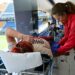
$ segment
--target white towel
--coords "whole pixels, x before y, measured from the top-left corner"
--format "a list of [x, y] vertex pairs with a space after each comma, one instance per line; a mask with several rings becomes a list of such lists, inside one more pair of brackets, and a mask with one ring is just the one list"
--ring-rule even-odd
[[0, 54], [2, 60], [6, 68], [9, 73], [13, 73], [13, 72], [17, 73], [21, 71], [33, 68], [41, 65], [42, 64], [42, 60], [40, 52], [36, 52], [26, 53], [14, 53], [8, 52], [4, 52]]

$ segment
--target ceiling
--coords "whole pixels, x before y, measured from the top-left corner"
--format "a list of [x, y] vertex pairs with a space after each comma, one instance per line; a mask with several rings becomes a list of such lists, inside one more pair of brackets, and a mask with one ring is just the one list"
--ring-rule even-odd
[[[51, 10], [52, 6], [52, 4], [50, 2], [51, 0], [13, 0], [14, 4], [14, 7], [15, 11], [25, 11], [38, 10], [48, 11]], [[64, 2], [69, 1], [75, 2], [75, 0], [52, 0], [53, 1], [56, 3], [60, 2]]]
[[14, 0], [14, 7], [15, 11], [25, 11], [36, 10], [40, 10], [47, 11], [51, 9], [52, 7], [51, 3], [47, 0]]

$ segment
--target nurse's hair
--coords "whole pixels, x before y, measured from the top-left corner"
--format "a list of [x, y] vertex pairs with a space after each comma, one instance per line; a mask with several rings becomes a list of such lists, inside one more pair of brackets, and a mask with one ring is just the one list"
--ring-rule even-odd
[[75, 5], [71, 2], [67, 1], [69, 2], [63, 3], [56, 3], [53, 7], [51, 13], [53, 15], [57, 15], [55, 14], [59, 15], [70, 14], [74, 14], [75, 12]]

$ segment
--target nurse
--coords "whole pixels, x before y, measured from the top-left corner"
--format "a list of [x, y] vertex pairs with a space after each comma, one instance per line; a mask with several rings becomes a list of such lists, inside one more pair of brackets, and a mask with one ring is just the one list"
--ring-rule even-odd
[[[61, 55], [65, 53], [73, 48], [75, 48], [75, 5], [74, 4], [70, 2], [65, 2], [67, 3], [58, 3], [53, 6], [51, 13], [54, 18], [59, 21], [64, 25], [64, 36], [59, 42], [58, 44], [57, 42], [57, 47], [52, 46], [54, 47], [52, 47], [52, 51], [54, 55], [58, 54]], [[54, 43], [54, 45], [55, 45], [55, 44]]]

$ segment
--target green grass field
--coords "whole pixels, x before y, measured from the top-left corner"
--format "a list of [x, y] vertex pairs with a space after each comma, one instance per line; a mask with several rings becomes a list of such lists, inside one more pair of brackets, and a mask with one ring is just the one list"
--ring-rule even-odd
[[6, 51], [8, 48], [7, 39], [6, 41], [6, 36], [4, 35], [0, 35], [0, 50]]

